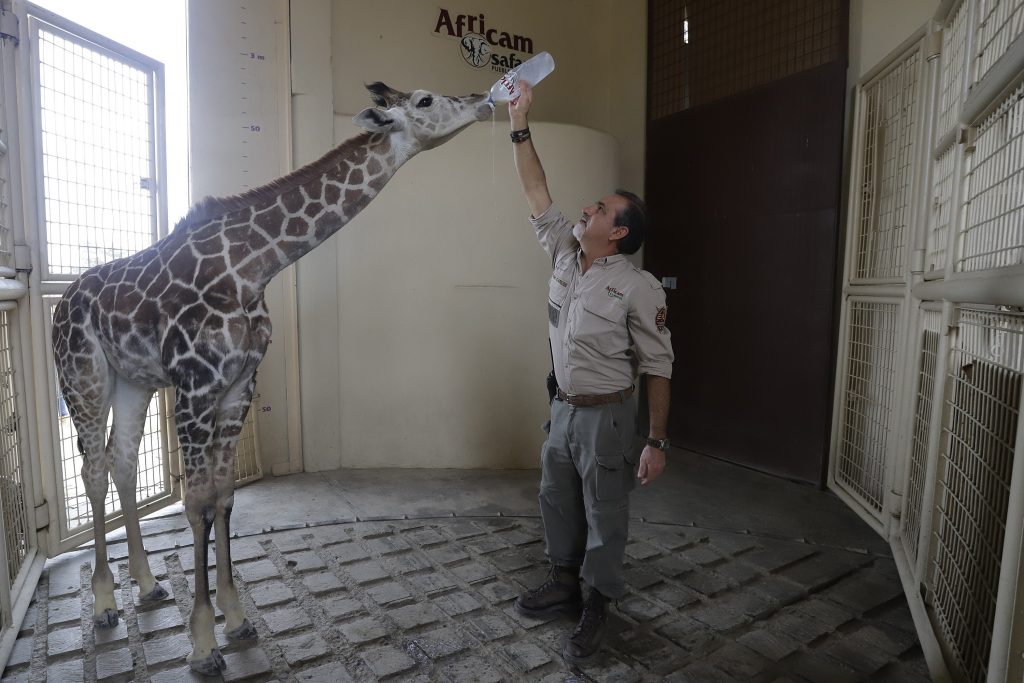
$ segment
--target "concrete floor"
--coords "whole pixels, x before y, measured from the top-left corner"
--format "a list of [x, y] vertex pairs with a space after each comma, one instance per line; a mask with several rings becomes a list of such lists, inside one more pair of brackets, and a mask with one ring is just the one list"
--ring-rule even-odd
[[[437, 681], [752, 681], [756, 683], [929, 680], [888, 546], [832, 494], [674, 449], [662, 479], [633, 493], [631, 543], [626, 553], [630, 595], [618, 604], [604, 653], [590, 666], [571, 670], [558, 656], [572, 620], [539, 621], [518, 617], [511, 605], [516, 593], [540, 579], [545, 567], [536, 499], [539, 471], [345, 470], [267, 478], [236, 493], [232, 548], [242, 601], [261, 636], [257, 642], [225, 644], [225, 680], [280, 681], [408, 680]], [[179, 505], [142, 523], [155, 574], [172, 593], [164, 603], [140, 606], [130, 591], [122, 532], [111, 533], [111, 560], [122, 608], [122, 624], [112, 632], [95, 631], [90, 620], [89, 551], [70, 553], [49, 562], [2, 681], [168, 681], [193, 679], [184, 665], [193, 573], [189, 535]]]
[[[537, 515], [539, 470], [337, 470], [268, 480], [260, 487], [239, 490], [237, 522], [233, 516], [233, 525], [249, 531], [271, 526], [283, 517], [296, 523], [381, 516], [486, 515]], [[883, 555], [889, 554], [888, 545], [830, 492], [776, 478], [675, 448], [665, 473], [653, 486], [636, 488], [631, 498], [631, 516], [658, 523], [683, 524], [791, 539], [805, 539], [811, 543], [860, 549]], [[272, 495], [290, 510], [284, 517], [258, 502], [265, 495]]]

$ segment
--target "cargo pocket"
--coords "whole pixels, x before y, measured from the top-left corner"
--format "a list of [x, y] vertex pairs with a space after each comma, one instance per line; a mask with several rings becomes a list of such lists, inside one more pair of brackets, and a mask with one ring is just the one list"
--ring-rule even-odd
[[609, 501], [618, 499], [623, 497], [627, 491], [625, 478], [627, 466], [623, 453], [612, 453], [610, 454], [597, 454], [595, 498], [600, 501]]

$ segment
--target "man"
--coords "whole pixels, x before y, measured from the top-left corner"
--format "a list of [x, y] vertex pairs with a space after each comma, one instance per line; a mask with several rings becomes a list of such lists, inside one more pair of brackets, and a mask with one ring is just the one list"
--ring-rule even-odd
[[[540, 161], [531, 139], [527, 121], [533, 90], [523, 82], [519, 99], [509, 104], [515, 162], [539, 240], [551, 259], [554, 271], [549, 284], [549, 332], [558, 390], [552, 402], [550, 432], [542, 451], [542, 476], [539, 495], [548, 557], [552, 566], [547, 582], [518, 596], [516, 608], [528, 617], [578, 611], [582, 602], [582, 615], [562, 653], [571, 664], [582, 664], [598, 651], [607, 626], [609, 602], [625, 595], [622, 566], [628, 531], [628, 497], [637, 477], [644, 486], [657, 478], [665, 467], [670, 378], [673, 354], [666, 322], [665, 294], [658, 280], [634, 266], [625, 258], [643, 244], [647, 213], [641, 200], [630, 192], [618, 191], [583, 209], [579, 221], [573, 224], [553, 204]], [[638, 462], [635, 454], [636, 412], [634, 381], [638, 373], [646, 376], [650, 431]], [[584, 602], [579, 578], [590, 587]]]

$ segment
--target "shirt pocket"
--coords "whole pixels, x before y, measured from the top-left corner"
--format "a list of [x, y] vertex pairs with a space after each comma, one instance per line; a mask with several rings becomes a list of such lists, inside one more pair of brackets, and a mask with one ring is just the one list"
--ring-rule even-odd
[[549, 321], [552, 326], [557, 327], [559, 315], [567, 297], [570, 273], [558, 270], [554, 272], [549, 280], [549, 296], [548, 305]]
[[624, 352], [628, 345], [628, 337], [626, 325], [626, 307], [620, 300], [599, 296], [581, 303], [587, 315], [582, 316], [576, 336], [578, 341], [585, 343], [603, 353], [611, 355]]

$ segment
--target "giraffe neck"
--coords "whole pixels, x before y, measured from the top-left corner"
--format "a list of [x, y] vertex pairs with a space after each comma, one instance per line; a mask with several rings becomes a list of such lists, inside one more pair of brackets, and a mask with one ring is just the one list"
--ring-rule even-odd
[[206, 239], [212, 231], [220, 232], [227, 251], [227, 263], [245, 283], [261, 291], [273, 276], [330, 237], [368, 205], [402, 164], [416, 152], [396, 146], [388, 135], [364, 133], [347, 141], [318, 160], [274, 182], [229, 199], [209, 200], [197, 207], [183, 222], [195, 225], [194, 214], [217, 212], [202, 229], [190, 231], [193, 241]]

